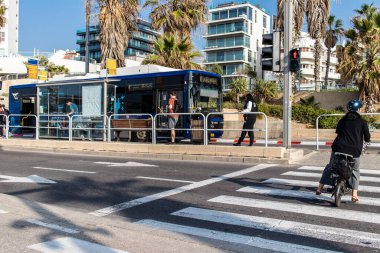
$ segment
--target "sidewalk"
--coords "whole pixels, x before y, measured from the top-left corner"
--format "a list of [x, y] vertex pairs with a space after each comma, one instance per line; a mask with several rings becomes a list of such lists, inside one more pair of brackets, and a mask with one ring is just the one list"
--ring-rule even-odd
[[277, 163], [286, 164], [293, 160], [299, 159], [303, 157], [303, 150], [299, 149], [293, 149], [287, 150], [283, 147], [271, 147], [255, 146], [251, 147], [245, 146], [236, 147], [232, 146], [210, 145], [206, 146], [189, 144], [190, 145], [177, 145], [134, 143], [128, 143], [114, 142], [110, 143], [106, 142], [67, 141], [47, 140], [3, 139], [0, 143], [0, 149], [5, 150], [24, 150], [37, 151], [46, 150], [58, 152], [83, 152], [93, 154], [119, 156], [130, 156], [144, 158], [154, 158], [184, 160], [214, 161], [223, 162], [252, 163]]

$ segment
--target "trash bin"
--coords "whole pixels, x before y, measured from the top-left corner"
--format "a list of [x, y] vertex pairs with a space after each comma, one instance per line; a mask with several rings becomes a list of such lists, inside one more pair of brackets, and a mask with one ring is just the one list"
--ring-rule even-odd
[[[191, 133], [191, 142], [196, 143], [203, 143], [204, 139], [204, 131], [200, 130], [192, 130]], [[204, 124], [203, 120], [191, 119], [191, 129], [204, 129]]]

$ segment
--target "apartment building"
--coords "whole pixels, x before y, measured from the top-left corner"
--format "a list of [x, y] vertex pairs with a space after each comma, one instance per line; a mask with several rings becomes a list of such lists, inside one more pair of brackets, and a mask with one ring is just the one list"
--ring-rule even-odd
[[206, 46], [204, 50], [206, 59], [203, 64], [207, 67], [216, 64], [222, 68], [223, 72], [223, 83], [225, 91], [229, 89], [229, 85], [234, 78], [239, 77], [244, 77], [249, 79], [245, 71], [247, 66], [251, 66], [253, 70], [257, 72], [258, 76], [261, 77], [261, 62], [262, 34], [270, 33], [271, 23], [271, 19], [264, 9], [250, 0], [243, 1], [231, 1], [213, 6], [210, 6], [209, 11], [207, 25], [207, 31], [203, 37], [206, 39]]
[[[154, 42], [160, 34], [155, 30], [151, 28], [151, 23], [141, 19], [138, 19], [138, 29], [129, 40], [128, 48], [126, 49], [125, 54], [126, 58], [137, 61], [141, 61], [146, 58], [147, 55], [152, 53], [153, 49], [152, 47]], [[90, 28], [89, 45], [90, 59], [93, 59], [100, 63], [101, 53], [99, 38], [99, 26], [93, 26]], [[76, 44], [79, 45], [79, 50], [77, 51], [81, 56], [85, 57], [85, 38], [86, 30], [82, 29], [77, 31], [78, 38]]]
[[320, 66], [320, 78], [317, 83], [315, 83], [314, 76], [314, 70], [315, 66], [314, 59], [314, 45], [315, 41], [310, 37], [308, 33], [302, 32], [300, 38], [296, 41], [295, 47], [299, 48], [301, 55], [301, 79], [298, 84], [298, 88], [301, 90], [315, 90], [317, 85], [319, 85], [321, 89], [334, 89], [338, 83], [340, 79], [340, 75], [337, 71], [338, 60], [336, 48], [333, 48], [330, 57], [330, 62], [328, 82], [326, 85], [325, 78], [327, 58], [327, 49], [322, 42], [322, 50]]
[[0, 57], [5, 56], [10, 56], [18, 54], [19, 36], [19, 0], [4, 0], [4, 3], [7, 9], [5, 15], [7, 21], [4, 28], [0, 28]]

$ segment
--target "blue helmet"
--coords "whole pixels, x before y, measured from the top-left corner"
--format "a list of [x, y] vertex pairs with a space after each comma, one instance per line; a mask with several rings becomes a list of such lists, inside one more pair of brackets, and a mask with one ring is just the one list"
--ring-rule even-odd
[[363, 105], [362, 101], [359, 99], [356, 99], [349, 101], [347, 105], [347, 110], [350, 112], [355, 112], [359, 110]]

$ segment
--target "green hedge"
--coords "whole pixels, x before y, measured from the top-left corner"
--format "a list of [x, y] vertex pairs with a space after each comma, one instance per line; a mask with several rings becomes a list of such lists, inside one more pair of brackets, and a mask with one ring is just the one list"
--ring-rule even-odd
[[[319, 115], [326, 114], [330, 114], [343, 113], [340, 111], [332, 110], [316, 109], [310, 106], [306, 106], [297, 104], [292, 105], [292, 119], [298, 122], [308, 124], [315, 126], [316, 120]], [[264, 113], [269, 116], [283, 119], [282, 118], [283, 114], [283, 106], [279, 105], [259, 104], [259, 111]], [[335, 129], [340, 117], [322, 117], [319, 123], [319, 127], [322, 128]]]
[[[324, 114], [340, 114], [345, 113], [341, 110], [335, 110], [317, 109], [313, 107], [298, 104], [294, 104], [292, 107], [292, 119], [298, 122], [313, 125], [311, 126], [315, 127], [317, 116]], [[260, 112], [262, 112], [269, 116], [282, 119], [283, 115], [283, 109], [282, 105], [259, 104], [258, 107]], [[319, 123], [319, 127], [323, 129], [335, 129], [339, 120], [340, 120], [341, 116], [336, 116], [334, 117], [321, 117]], [[364, 118], [369, 124], [371, 128], [375, 128], [380, 129], [380, 116], [364, 116]], [[224, 102], [223, 105], [224, 108], [235, 109], [242, 110], [244, 104], [238, 104], [234, 102]]]

